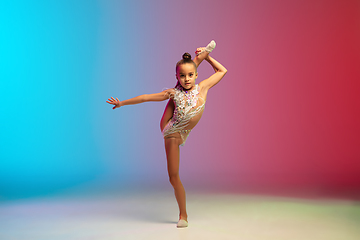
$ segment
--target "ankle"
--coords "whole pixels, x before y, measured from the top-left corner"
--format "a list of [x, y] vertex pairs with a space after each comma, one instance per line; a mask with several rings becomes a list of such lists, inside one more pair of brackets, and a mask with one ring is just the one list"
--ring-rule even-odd
[[210, 53], [211, 53], [214, 48], [215, 48], [216, 44], [214, 40], [212, 40], [201, 52], [197, 53], [197, 56], [205, 52], [209, 54]]
[[188, 214], [180, 214], [179, 216], [179, 220], [182, 219], [186, 221], [187, 221], [188, 216], [186, 215]]

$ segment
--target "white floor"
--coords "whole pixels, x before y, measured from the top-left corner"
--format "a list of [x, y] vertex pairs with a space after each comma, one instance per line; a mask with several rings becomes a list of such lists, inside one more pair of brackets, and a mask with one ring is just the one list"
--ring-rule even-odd
[[261, 240], [266, 239], [283, 240], [319, 240], [323, 239], [330, 240], [335, 239], [360, 240], [360, 207], [359, 202], [347, 200], [310, 200], [249, 195], [203, 194], [187, 193], [187, 199], [188, 203], [189, 227], [185, 229], [177, 229], [176, 224], [178, 212], [175, 199], [171, 192], [158, 192], [154, 194], [146, 193], [139, 194], [129, 193], [108, 194], [100, 196], [64, 197], [53, 197], [23, 200], [0, 202], [0, 240], [63, 240], [122, 239], [144, 239], [149, 240], [172, 239], [215, 239], [219, 240], [232, 239]]

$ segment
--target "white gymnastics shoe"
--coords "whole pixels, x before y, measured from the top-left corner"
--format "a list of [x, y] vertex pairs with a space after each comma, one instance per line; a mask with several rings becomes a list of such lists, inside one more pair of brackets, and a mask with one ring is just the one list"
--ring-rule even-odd
[[186, 220], [180, 219], [177, 224], [177, 228], [183, 228], [188, 227], [188, 222]]
[[205, 48], [205, 49], [197, 54], [198, 55], [204, 52], [205, 51], [207, 51], [209, 53], [213, 52], [212, 51], [216, 46], [216, 44], [214, 40], [212, 40]]

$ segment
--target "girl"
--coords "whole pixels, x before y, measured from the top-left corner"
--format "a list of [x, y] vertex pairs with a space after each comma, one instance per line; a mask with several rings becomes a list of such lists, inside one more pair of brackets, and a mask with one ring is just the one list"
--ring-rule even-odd
[[[186, 139], [191, 131], [199, 121], [203, 113], [207, 96], [208, 90], [219, 82], [223, 78], [228, 70], [208, 54], [215, 48], [216, 42], [212, 41], [204, 48], [197, 48], [196, 52], [197, 56], [192, 61], [190, 53], [185, 53], [182, 59], [176, 65], [176, 74], [177, 84], [174, 88], [165, 90], [159, 93], [142, 95], [129, 99], [121, 101], [112, 97], [108, 99], [107, 103], [114, 105], [113, 109], [126, 105], [136, 104], [151, 101], [163, 101], [169, 99], [160, 123], [160, 127], [164, 137], [165, 147], [169, 178], [170, 182], [174, 189], [175, 195], [180, 211], [177, 227], [187, 227], [186, 197], [184, 188], [179, 177], [179, 145], [184, 146]], [[197, 84], [195, 82], [198, 76], [197, 68], [204, 59], [214, 68], [215, 72], [213, 75]]]

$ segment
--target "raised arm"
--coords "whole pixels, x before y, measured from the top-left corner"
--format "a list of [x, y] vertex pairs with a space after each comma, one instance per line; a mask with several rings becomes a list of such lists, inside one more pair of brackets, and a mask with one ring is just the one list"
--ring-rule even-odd
[[119, 108], [119, 107], [127, 105], [132, 105], [146, 102], [153, 101], [163, 101], [167, 99], [169, 99], [172, 89], [168, 89], [158, 93], [150, 94], [146, 94], [140, 95], [136, 97], [129, 99], [121, 101], [118, 100], [118, 98], [115, 99], [112, 97], [108, 99], [107, 103], [112, 104], [114, 105], [113, 109]]
[[215, 85], [224, 77], [227, 72], [227, 69], [217, 61], [213, 58], [210, 56], [208, 56], [204, 59], [214, 68], [215, 72], [212, 76], [207, 79], [206, 79], [199, 83], [200, 87], [201, 87], [207, 90], [214, 86]]

